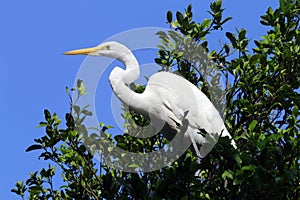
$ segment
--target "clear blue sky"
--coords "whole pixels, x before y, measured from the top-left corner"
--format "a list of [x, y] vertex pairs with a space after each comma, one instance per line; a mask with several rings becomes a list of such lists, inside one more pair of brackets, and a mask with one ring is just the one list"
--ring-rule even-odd
[[[0, 115], [1, 135], [0, 153], [1, 157], [0, 174], [0, 199], [18, 199], [10, 190], [18, 180], [26, 180], [30, 172], [38, 170], [47, 164], [37, 159], [38, 152], [25, 153], [25, 149], [33, 143], [33, 139], [43, 134], [43, 129], [34, 128], [43, 118], [43, 110], [46, 108], [53, 112], [55, 111], [62, 119], [69, 108], [68, 98], [65, 91], [65, 86], [72, 86], [79, 67], [84, 58], [80, 56], [76, 57], [63, 56], [63, 52], [74, 48], [85, 47], [96, 45], [110, 36], [129, 29], [153, 26], [167, 28], [165, 17], [167, 10], [183, 10], [189, 3], [193, 3], [193, 9], [196, 19], [202, 21], [204, 17], [208, 17], [209, 0], [177, 1], [173, 0], [121, 1], [112, 0], [106, 1], [93, 0], [85, 1], [58, 0], [46, 1], [30, 0], [26, 1], [17, 0], [1, 1], [0, 6], [0, 71], [1, 111]], [[259, 24], [259, 16], [264, 13], [269, 6], [276, 7], [278, 3], [276, 0], [254, 0], [250, 1], [230, 0], [224, 0], [225, 14], [234, 18], [225, 27], [224, 33], [219, 35], [211, 42], [217, 45], [218, 40], [222, 38], [226, 31], [234, 31], [234, 27], [249, 29], [248, 35], [253, 39], [259, 39], [266, 29]], [[106, 118], [101, 120], [106, 122]]]

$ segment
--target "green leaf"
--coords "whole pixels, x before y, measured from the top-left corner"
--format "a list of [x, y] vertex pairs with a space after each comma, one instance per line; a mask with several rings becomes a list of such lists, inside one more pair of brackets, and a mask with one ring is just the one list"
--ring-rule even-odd
[[160, 64], [161, 64], [161, 58], [155, 58], [155, 63]]
[[231, 42], [234, 48], [237, 46], [237, 41], [235, 37], [232, 33], [228, 32], [226, 32], [226, 36]]
[[85, 88], [86, 89], [85, 85], [82, 83], [81, 84], [81, 85], [78, 89], [80, 94], [81, 95], [86, 94]]
[[224, 47], [226, 54], [229, 54], [230, 53], [230, 49], [228, 45], [226, 44], [225, 43]]
[[73, 108], [75, 113], [78, 114], [79, 114], [80, 111], [80, 107], [76, 105], [73, 105], [72, 108]]
[[184, 17], [183, 18], [182, 12], [181, 14], [178, 10], [176, 13], [176, 17], [179, 24], [182, 25], [183, 25], [183, 21]]
[[11, 192], [16, 193], [18, 195], [20, 195], [24, 200], [24, 192], [26, 191], [26, 187], [24, 186], [23, 181], [18, 181], [16, 184], [16, 188], [11, 189]]
[[258, 47], [262, 46], [261, 45], [261, 43], [259, 41], [255, 40], [254, 41], [255, 45]]
[[250, 124], [249, 126], [249, 130], [252, 131], [253, 131], [258, 122], [257, 120], [253, 120]]
[[260, 59], [262, 55], [260, 54], [253, 54], [255, 55], [251, 56], [250, 61], [249, 60], [250, 64], [254, 64], [259, 62], [259, 58]]
[[38, 126], [35, 127], [38, 128], [43, 127], [48, 125], [48, 123], [44, 122], [40, 122]]
[[46, 109], [44, 111], [45, 118], [47, 122], [50, 122], [51, 120], [51, 116], [50, 112]]
[[92, 114], [92, 112], [87, 110], [83, 110], [82, 113], [86, 115], [91, 116]]
[[233, 185], [238, 185], [244, 181], [244, 179], [240, 178], [236, 178], [235, 180], [234, 178]]
[[70, 136], [72, 137], [76, 137], [78, 134], [77, 130], [72, 130], [74, 131], [70, 131]]
[[189, 4], [187, 8], [187, 12], [192, 12], [192, 4]]
[[239, 166], [240, 167], [241, 167], [242, 161], [238, 153], [237, 152], [234, 156], [234, 158]]
[[79, 89], [81, 87], [82, 81], [83, 80], [78, 79], [76, 83], [76, 89]]
[[66, 91], [69, 95], [70, 92], [68, 87], [66, 87]]
[[155, 33], [157, 34], [156, 35], [164, 37], [166, 36], [166, 33], [163, 31], [159, 31]]
[[104, 126], [102, 129], [103, 133], [104, 132], [108, 129], [113, 128], [113, 126]]
[[204, 19], [204, 20], [201, 25], [201, 27], [207, 28], [207, 26], [208, 28], [211, 22], [211, 19]]
[[252, 171], [256, 169], [256, 166], [254, 165], [246, 165], [248, 166], [243, 166], [241, 169], [245, 171], [247, 170], [248, 171]]
[[34, 150], [42, 149], [42, 145], [41, 145], [36, 144], [32, 145], [26, 149], [26, 153], [27, 152]]
[[232, 17], [227, 17], [226, 19], [221, 22], [221, 25], [225, 24], [226, 22], [233, 19]]
[[183, 52], [178, 52], [177, 55], [179, 57], [180, 57], [185, 53]]
[[229, 170], [225, 171], [222, 175], [222, 179], [224, 179], [225, 181], [226, 178], [233, 179], [233, 171]]
[[169, 62], [167, 60], [163, 59], [161, 60], [161, 64], [165, 65]]
[[171, 23], [172, 21], [172, 13], [173, 12], [169, 11], [167, 13], [167, 19], [168, 23]]
[[241, 41], [245, 39], [245, 36], [247, 31], [245, 29], [241, 29], [239, 33], [239, 37], [238, 35], [239, 39], [239, 41]]
[[293, 116], [297, 117], [299, 113], [299, 110], [297, 105], [295, 105], [292, 111]]
[[[208, 44], [208, 43], [209, 42], [205, 41], [200, 45], [204, 48], [207, 49]], [[208, 51], [209, 50], [207, 50], [207, 51]]]

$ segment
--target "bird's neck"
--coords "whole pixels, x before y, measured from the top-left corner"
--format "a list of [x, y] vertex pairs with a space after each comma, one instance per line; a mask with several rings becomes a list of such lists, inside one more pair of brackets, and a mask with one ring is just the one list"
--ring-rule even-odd
[[133, 82], [138, 79], [138, 78], [140, 74], [139, 64], [137, 60], [134, 56], [132, 52], [128, 51], [120, 56], [119, 59], [125, 66], [125, 69], [123, 73], [122, 72], [122, 77], [121, 77], [124, 83], [128, 84]]
[[121, 68], [117, 67], [114, 68], [110, 74], [109, 78], [111, 86], [115, 94], [124, 104], [128, 105], [139, 98], [139, 94], [131, 90], [126, 84], [128, 84], [134, 82], [139, 76], [140, 71], [139, 70], [139, 65], [137, 61], [131, 52], [130, 53], [124, 54], [123, 53], [124, 56], [117, 58], [124, 64], [126, 68], [125, 70]]

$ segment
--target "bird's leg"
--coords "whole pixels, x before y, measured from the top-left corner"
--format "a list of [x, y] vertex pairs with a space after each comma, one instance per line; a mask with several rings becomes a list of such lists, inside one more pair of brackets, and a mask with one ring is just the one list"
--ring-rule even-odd
[[[190, 135], [191, 140], [195, 151], [197, 155], [197, 159], [196, 161], [199, 165], [201, 162], [201, 158], [202, 158], [200, 154], [200, 152], [198, 148], [197, 144], [193, 136]], [[199, 177], [201, 171], [199, 168], [199, 171], [198, 169], [194, 175], [195, 177]]]
[[[200, 153], [199, 149], [196, 143], [194, 138], [192, 137], [191, 136], [191, 140], [194, 148], [197, 155], [197, 159], [196, 161], [200, 166], [201, 162], [202, 157], [203, 158]], [[199, 169], [195, 172], [194, 176], [196, 177], [200, 177], [199, 176], [201, 172], [201, 170]]]
[[201, 153], [200, 155], [200, 151], [198, 147], [194, 137], [190, 134], [191, 135], [189, 135], [195, 151], [197, 156], [197, 162], [199, 165], [202, 158]]

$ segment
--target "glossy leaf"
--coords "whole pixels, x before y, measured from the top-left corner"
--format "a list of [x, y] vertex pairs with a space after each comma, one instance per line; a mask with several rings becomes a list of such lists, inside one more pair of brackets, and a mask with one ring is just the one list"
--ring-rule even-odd
[[41, 145], [36, 144], [32, 145], [26, 149], [26, 153], [27, 152], [34, 150], [42, 149], [42, 145]]
[[171, 23], [173, 19], [172, 18], [172, 13], [173, 12], [169, 11], [167, 13], [167, 22], [170, 23]]

